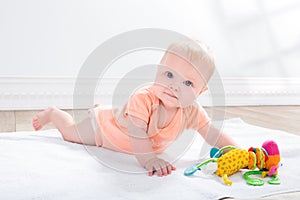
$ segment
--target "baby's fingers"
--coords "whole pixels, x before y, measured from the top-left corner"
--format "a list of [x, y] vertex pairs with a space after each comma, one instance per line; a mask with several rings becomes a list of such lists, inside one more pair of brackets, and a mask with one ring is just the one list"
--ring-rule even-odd
[[148, 175], [151, 176], [153, 176], [156, 172], [158, 176], [162, 176], [162, 171], [160, 166], [158, 165], [154, 166], [152, 168], [148, 169]]
[[176, 167], [172, 165], [171, 164], [171, 168], [172, 170], [176, 170]]
[[165, 167], [167, 167], [167, 173], [170, 174], [171, 174], [173, 170], [176, 170], [176, 167], [172, 166], [174, 165], [169, 164]]
[[171, 173], [169, 172], [168, 168], [168, 165], [164, 166], [161, 167], [162, 175], [165, 176]]
[[172, 173], [173, 170], [176, 170], [176, 167], [175, 167], [169, 163], [161, 159], [157, 159], [159, 160], [156, 160], [152, 163], [149, 165], [145, 167], [147, 169], [148, 173], [149, 176], [153, 176], [156, 172], [158, 174], [156, 175], [160, 177], [162, 176], [166, 176]]
[[157, 174], [157, 176], [161, 177], [162, 176], [167, 175], [167, 173], [166, 166], [165, 166], [161, 163], [157, 163], [154, 167], [155, 171]]
[[156, 170], [157, 174], [157, 176], [159, 176], [160, 177], [164, 175], [164, 173], [162, 169], [160, 168]]
[[161, 171], [163, 176], [166, 176], [172, 173], [172, 171], [174, 168], [172, 165], [167, 162], [163, 162], [165, 163], [161, 163]]
[[167, 173], [170, 174], [172, 173], [172, 166], [171, 165], [167, 165]]
[[153, 170], [149, 170], [148, 172], [148, 176], [153, 176], [154, 172]]

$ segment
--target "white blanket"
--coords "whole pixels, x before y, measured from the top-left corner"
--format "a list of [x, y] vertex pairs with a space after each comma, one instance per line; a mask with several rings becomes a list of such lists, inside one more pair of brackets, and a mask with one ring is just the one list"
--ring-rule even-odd
[[[64, 142], [57, 130], [49, 130], [33, 132], [0, 133], [0, 199], [14, 200], [19, 199], [79, 199], [172, 199], [217, 199], [222, 197], [251, 198], [296, 191], [300, 191], [300, 169], [300, 137], [284, 132], [257, 127], [245, 123], [239, 119], [226, 120], [224, 130], [234, 137], [241, 146], [247, 149], [251, 146], [261, 146], [262, 142], [269, 139], [275, 140], [279, 146], [283, 165], [279, 170], [280, 185], [270, 185], [266, 182], [263, 186], [248, 186], [242, 177], [242, 171], [231, 176], [233, 186], [225, 186], [222, 182], [221, 178], [215, 175], [206, 175], [199, 171], [189, 178], [183, 175], [184, 169], [198, 162], [200, 157], [200, 151], [203, 140], [197, 136], [189, 150], [178, 160], [173, 164], [178, 168], [168, 177], [149, 177], [143, 173], [129, 173], [125, 171], [142, 171], [134, 157], [130, 155], [115, 152], [95, 147], [86, 148], [82, 145]], [[161, 156], [168, 157], [169, 150]], [[122, 172], [113, 168], [123, 169]]]

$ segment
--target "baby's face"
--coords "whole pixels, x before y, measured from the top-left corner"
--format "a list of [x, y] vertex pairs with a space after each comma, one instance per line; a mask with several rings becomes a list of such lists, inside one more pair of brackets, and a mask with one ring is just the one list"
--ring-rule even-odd
[[193, 104], [195, 100], [206, 86], [206, 82], [200, 74], [199, 71], [194, 68], [192, 64], [177, 55], [168, 53], [165, 58], [158, 67], [155, 82], [155, 92], [156, 94], [166, 106], [173, 107], [186, 107]]

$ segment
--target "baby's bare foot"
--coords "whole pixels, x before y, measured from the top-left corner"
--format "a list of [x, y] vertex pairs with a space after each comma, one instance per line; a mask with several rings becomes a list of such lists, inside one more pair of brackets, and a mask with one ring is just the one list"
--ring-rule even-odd
[[43, 111], [38, 113], [32, 120], [32, 125], [35, 131], [37, 131], [43, 128], [43, 126], [49, 123], [50, 121], [50, 115], [52, 111], [55, 108], [50, 107], [48, 108]]

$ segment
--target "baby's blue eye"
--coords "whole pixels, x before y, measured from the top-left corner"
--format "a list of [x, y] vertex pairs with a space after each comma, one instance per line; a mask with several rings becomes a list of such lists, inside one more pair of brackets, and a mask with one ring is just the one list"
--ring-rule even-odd
[[169, 78], [173, 78], [173, 74], [171, 72], [167, 72], [167, 77]]
[[188, 80], [183, 82], [185, 83], [184, 84], [187, 86], [192, 86], [192, 82]]

